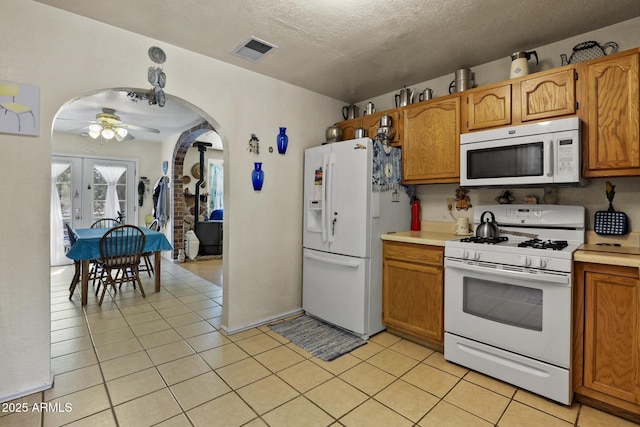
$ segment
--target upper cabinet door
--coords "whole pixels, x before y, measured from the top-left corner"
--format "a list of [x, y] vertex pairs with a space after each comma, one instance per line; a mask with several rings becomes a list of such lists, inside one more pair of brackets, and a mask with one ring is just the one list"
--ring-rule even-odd
[[403, 123], [404, 134], [403, 139], [403, 183], [408, 184], [443, 183], [448, 182], [459, 182], [460, 160], [459, 156], [460, 148], [459, 140], [460, 126], [460, 99], [457, 95], [448, 99], [431, 101], [404, 108], [403, 113], [404, 118]]
[[501, 86], [493, 86], [487, 89], [470, 91], [466, 96], [467, 102], [467, 130], [476, 130], [500, 126], [508, 125], [512, 123], [511, 99], [511, 84], [506, 84]]
[[354, 119], [348, 120], [336, 123], [336, 125], [340, 127], [343, 132], [342, 136], [342, 140], [349, 140], [354, 139], [355, 135], [355, 129], [362, 127], [362, 118], [358, 118]]
[[521, 122], [575, 114], [576, 110], [575, 81], [575, 70], [572, 68], [564, 71], [549, 74], [539, 77], [525, 79], [520, 82], [521, 116]]
[[624, 55], [617, 55], [613, 58], [587, 64], [587, 82], [588, 140], [587, 169], [584, 174], [588, 177], [631, 176], [640, 174], [640, 111], [639, 56], [637, 52]]

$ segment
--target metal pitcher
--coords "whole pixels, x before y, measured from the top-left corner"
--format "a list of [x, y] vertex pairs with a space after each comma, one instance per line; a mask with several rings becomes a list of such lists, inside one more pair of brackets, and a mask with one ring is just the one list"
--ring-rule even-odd
[[419, 102], [432, 99], [433, 96], [432, 89], [428, 88], [427, 87], [424, 91], [419, 94]]
[[344, 106], [342, 109], [342, 113], [345, 120], [349, 120], [358, 117], [358, 106], [351, 104], [352, 105]]
[[414, 93], [411, 89], [406, 87], [406, 84], [398, 94], [395, 94], [395, 102], [396, 108], [405, 106], [413, 103], [413, 99]]
[[475, 84], [474, 77], [474, 73], [468, 68], [462, 68], [455, 71], [455, 79], [451, 83], [449, 87], [449, 94], [461, 92], [468, 89], [473, 88]]

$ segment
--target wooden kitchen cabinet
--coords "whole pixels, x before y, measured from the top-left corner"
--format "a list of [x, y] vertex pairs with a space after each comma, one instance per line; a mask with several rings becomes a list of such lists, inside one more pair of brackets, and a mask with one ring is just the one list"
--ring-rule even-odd
[[467, 114], [466, 121], [466, 130], [476, 130], [509, 125], [512, 123], [511, 93], [513, 86], [510, 84], [492, 85], [487, 88], [471, 90], [466, 94], [466, 102], [465, 109]]
[[640, 281], [638, 268], [577, 262], [575, 270], [574, 307], [574, 389], [578, 400], [614, 413], [620, 416], [640, 422]]
[[389, 329], [412, 337], [425, 344], [442, 352], [444, 335], [444, 282], [443, 261], [444, 251], [443, 247], [388, 241], [383, 241], [383, 321]]
[[390, 115], [392, 119], [392, 125], [395, 130], [394, 136], [390, 142], [390, 145], [395, 146], [400, 145], [402, 131], [400, 109], [394, 109], [368, 115], [365, 115], [361, 117], [336, 123], [336, 125], [342, 129], [343, 133], [342, 140], [354, 139], [356, 129], [361, 127], [365, 129], [368, 137], [372, 139], [375, 137], [380, 126], [380, 118], [384, 115]]
[[587, 147], [585, 158], [584, 176], [589, 177], [633, 176], [640, 175], [640, 112], [639, 55], [637, 49], [605, 57], [606, 59], [593, 60], [586, 64], [586, 116], [585, 123], [586, 127]]
[[460, 173], [459, 146], [460, 120], [460, 96], [453, 95], [440, 100], [434, 100], [403, 108], [403, 135], [402, 139], [403, 155], [403, 184], [454, 183], [459, 182]]
[[347, 120], [339, 122], [335, 124], [342, 129], [342, 140], [347, 140], [354, 139], [356, 129], [362, 127], [362, 117], [358, 117], [358, 118]]
[[574, 68], [569, 68], [561, 71], [538, 73], [533, 76], [519, 80], [517, 85], [519, 88], [519, 101], [520, 105], [519, 112], [519, 117], [521, 122], [543, 119], [553, 118], [562, 116], [575, 114], [577, 106], [576, 99], [576, 73]]
[[464, 92], [463, 117], [463, 133], [483, 129], [523, 124], [532, 121], [553, 118], [575, 114], [577, 109], [576, 90], [576, 72], [573, 66], [568, 66], [561, 69], [554, 69], [507, 81], [470, 90]]

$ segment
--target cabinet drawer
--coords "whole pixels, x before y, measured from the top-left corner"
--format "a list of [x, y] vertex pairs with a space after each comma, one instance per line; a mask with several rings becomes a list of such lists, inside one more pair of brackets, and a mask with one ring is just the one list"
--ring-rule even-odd
[[394, 259], [411, 262], [434, 265], [442, 267], [443, 263], [444, 248], [435, 246], [387, 241], [383, 241], [383, 251], [385, 259]]

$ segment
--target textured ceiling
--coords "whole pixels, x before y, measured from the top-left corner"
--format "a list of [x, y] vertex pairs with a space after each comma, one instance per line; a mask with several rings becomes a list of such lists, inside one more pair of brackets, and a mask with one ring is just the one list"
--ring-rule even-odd
[[[640, 0], [442, 0], [113, 0], [108, 2], [80, 0], [36, 0], [43, 3], [254, 71], [349, 103], [362, 101], [408, 86], [448, 74], [463, 66], [472, 67], [509, 56], [513, 52], [531, 49], [640, 16]], [[234, 56], [231, 52], [252, 35], [279, 47], [255, 63]], [[108, 10], [118, 13], [104, 13], [108, 3]], [[150, 127], [161, 128], [162, 122]]]
[[[513, 52], [527, 50], [640, 16], [640, 0], [432, 0], [112, 0], [108, 2], [79, 0], [38, 0], [40, 2], [249, 69], [346, 102], [358, 102], [396, 90], [404, 84], [411, 85], [451, 73], [462, 66], [474, 66], [508, 56]], [[255, 64], [234, 56], [230, 52], [251, 35], [276, 45], [278, 49]], [[108, 3], [108, 10], [118, 13], [104, 13]]]

